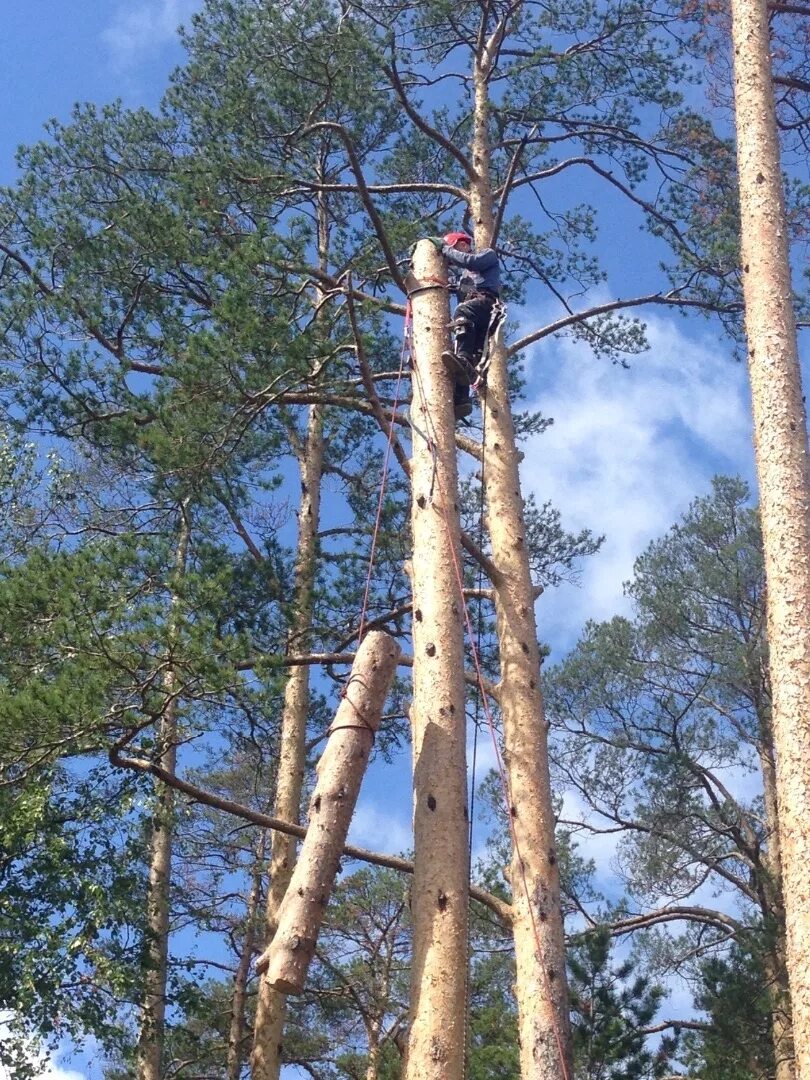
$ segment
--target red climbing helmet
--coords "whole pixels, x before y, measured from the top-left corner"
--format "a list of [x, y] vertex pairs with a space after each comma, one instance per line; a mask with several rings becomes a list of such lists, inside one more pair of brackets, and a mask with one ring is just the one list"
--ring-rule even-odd
[[467, 241], [472, 247], [473, 241], [471, 236], [461, 231], [454, 232], [450, 232], [444, 236], [444, 241], [450, 248], [455, 248], [459, 242]]

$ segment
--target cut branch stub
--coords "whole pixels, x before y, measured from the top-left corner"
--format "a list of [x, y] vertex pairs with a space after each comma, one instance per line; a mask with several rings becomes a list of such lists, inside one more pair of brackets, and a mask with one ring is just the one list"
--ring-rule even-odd
[[278, 928], [273, 940], [256, 965], [258, 972], [267, 972], [267, 980], [278, 992], [299, 994], [303, 989], [322, 920], [337, 874], [341, 856], [375, 733], [379, 729], [385, 699], [393, 679], [401, 648], [391, 636], [379, 630], [366, 635], [357, 653], [349, 680], [332, 726], [329, 740], [317, 768], [318, 779], [310, 804], [308, 829], [290, 885], [278, 913]]

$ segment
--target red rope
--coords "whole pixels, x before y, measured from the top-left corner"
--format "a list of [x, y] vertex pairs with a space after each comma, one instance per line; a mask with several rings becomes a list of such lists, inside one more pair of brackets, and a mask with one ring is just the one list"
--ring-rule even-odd
[[[464, 596], [463, 575], [453, 540], [449, 518], [445, 506], [445, 496], [439, 479], [440, 511], [444, 522], [467, 633], [484, 711], [490, 732], [501, 781], [515, 854], [518, 862], [535, 940], [536, 954], [540, 962], [547, 998], [551, 1002], [551, 983], [544, 963], [539, 929], [533, 908], [526, 873], [526, 869], [513, 819], [511, 790], [498, 741], [468, 607]], [[361, 612], [358, 642], [362, 640], [370, 590], [371, 579], [380, 527], [396, 417], [405, 363], [409, 355], [419, 384], [429, 428], [427, 437], [428, 445], [435, 457], [436, 431], [427, 399], [422, 389], [422, 382], [411, 340], [412, 312], [409, 299], [406, 309], [405, 328], [393, 408], [390, 420], [367, 575]], [[558, 1051], [563, 1080], [570, 1080], [562, 1039], [555, 1015], [552, 1010], [552, 1024]], [[445, 284], [436, 279], [431, 279], [436, 284]]]
[[[526, 869], [513, 819], [511, 789], [501, 754], [483, 675], [470, 617], [464, 594], [463, 577], [445, 505], [444, 494], [439, 476], [440, 510], [445, 526], [449, 548], [459, 592], [459, 597], [464, 614], [465, 626], [474, 664], [485, 715], [491, 735], [503, 791], [513, 844], [520, 871], [535, 940], [536, 954], [540, 962], [547, 999], [551, 1002], [551, 983], [544, 963], [539, 929], [532, 904], [526, 873]], [[563, 1043], [555, 1015], [552, 1008], [552, 1024], [560, 1061], [563, 1080], [570, 1080]], [[435, 429], [426, 397], [423, 392], [422, 396], [431, 428]], [[416, 354], [412, 352], [412, 362], [415, 373], [419, 374]]]
[[410, 299], [406, 306], [405, 324], [399, 371], [397, 377], [394, 400], [389, 426], [377, 507], [373, 531], [369, 562], [360, 617], [358, 636], [358, 644], [362, 641], [365, 624], [377, 543], [380, 529], [383, 506], [393, 440], [393, 435], [405, 365], [408, 357], [411, 353], [411, 335], [412, 313]]

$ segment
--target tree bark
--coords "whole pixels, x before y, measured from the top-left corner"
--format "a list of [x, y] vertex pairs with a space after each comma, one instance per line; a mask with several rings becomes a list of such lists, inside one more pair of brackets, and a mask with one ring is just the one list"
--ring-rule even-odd
[[256, 926], [264, 867], [267, 834], [263, 832], [258, 845], [245, 918], [245, 930], [239, 962], [234, 980], [234, 989], [232, 998], [231, 1019], [228, 1042], [227, 1073], [228, 1080], [240, 1080], [245, 1040], [245, 1009], [247, 997], [247, 987], [256, 939]]
[[763, 856], [763, 916], [772, 930], [772, 942], [764, 957], [764, 964], [771, 1002], [771, 1026], [776, 1066], [775, 1080], [795, 1080], [795, 1057], [786, 953], [784, 900], [782, 879], [774, 753], [771, 720], [766, 710], [760, 704], [758, 708], [759, 720], [759, 735], [758, 749], [763, 785], [763, 801], [767, 840], [767, 849]]
[[[143, 998], [141, 1006], [136, 1068], [139, 1080], [162, 1080], [163, 1064], [170, 908], [171, 867], [174, 824], [174, 788], [158, 780], [155, 785], [155, 803], [153, 811], [146, 904], [145, 972]], [[163, 680], [165, 703], [157, 737], [157, 764], [172, 776], [176, 769], [176, 707], [177, 675], [170, 656]], [[170, 652], [176, 631], [178, 602], [177, 585], [185, 572], [190, 530], [186, 504], [182, 508], [167, 624]]]
[[[294, 618], [290, 636], [297, 652], [306, 646], [312, 618], [312, 593], [314, 584], [320, 509], [320, 494], [324, 452], [323, 429], [323, 406], [315, 405], [310, 408], [305, 448], [299, 462], [302, 492], [298, 520], [298, 545], [295, 576]], [[291, 671], [285, 690], [274, 816], [293, 822], [299, 822], [305, 763], [306, 728], [309, 706], [309, 667], [305, 665]], [[286, 997], [276, 991], [263, 979], [259, 986], [251, 1065], [252, 1080], [278, 1080], [280, 1074]], [[271, 942], [276, 931], [277, 915], [290, 881], [295, 861], [296, 838], [274, 831], [271, 844], [270, 881], [266, 905], [265, 928], [266, 940]]]
[[763, 966], [770, 999], [772, 1040], [776, 1067], [775, 1080], [795, 1080], [796, 1074], [788, 974], [785, 961], [784, 934], [780, 931], [777, 935], [772, 948], [768, 949], [763, 958]]
[[[519, 473], [519, 460], [509, 398], [506, 350], [502, 343], [493, 345], [491, 364], [482, 397], [486, 415], [484, 467], [488, 522], [495, 573], [493, 580], [501, 676], [499, 694], [513, 833], [513, 851], [511, 871], [521, 1072], [521, 1080], [564, 1080], [572, 1075], [569, 1014], [564, 935], [548, 757], [547, 734], [540, 680], [540, 658]], [[494, 225], [489, 159], [488, 118], [488, 53], [485, 47], [475, 69], [475, 111], [473, 163], [480, 179], [470, 187], [477, 248], [491, 245]]]
[[786, 919], [787, 963], [791, 991], [798, 1077], [810, 1080], [810, 481], [806, 420], [798, 358], [788, 252], [788, 241], [770, 60], [766, 0], [732, 0], [732, 26], [741, 225], [741, 249], [755, 443], [767, 586], [767, 609], [779, 826]]
[[[409, 1040], [405, 1068], [406, 1080], [459, 1080], [464, 1075], [468, 897], [465, 717], [462, 599], [454, 565], [461, 567], [457, 473], [451, 381], [440, 356], [450, 345], [447, 291], [433, 287], [413, 297], [413, 413], [419, 432], [413, 434], [412, 489], [413, 691], [411, 714], [414, 763], [414, 816], [415, 868], [412, 903], [414, 925]], [[430, 241], [420, 241], [415, 250], [413, 268], [416, 278], [427, 283], [446, 277], [442, 259]]]
[[360, 646], [324, 752], [318, 765], [318, 779], [310, 804], [308, 830], [286, 894], [278, 914], [276, 935], [256, 966], [275, 990], [285, 994], [301, 992], [315, 951], [319, 930], [340, 865], [340, 861], [355, 805], [387, 695], [395, 674], [400, 647], [390, 635], [381, 631], [371, 631]]

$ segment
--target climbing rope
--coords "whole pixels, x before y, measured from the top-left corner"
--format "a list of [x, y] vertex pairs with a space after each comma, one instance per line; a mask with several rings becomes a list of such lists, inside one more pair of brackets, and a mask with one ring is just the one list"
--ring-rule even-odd
[[[526, 875], [526, 868], [515, 826], [512, 811], [513, 802], [510, 783], [504, 765], [480, 662], [479, 650], [476, 646], [470, 615], [464, 595], [463, 576], [453, 540], [450, 522], [445, 505], [446, 500], [439, 481], [439, 507], [447, 534], [447, 539], [462, 608], [467, 636], [474, 665], [481, 703], [490, 732], [504, 798], [513, 846], [532, 926], [537, 958], [540, 962], [547, 999], [551, 1002], [551, 983], [543, 959], [542, 944]], [[552, 1010], [552, 1023], [559, 1059], [562, 1080], [570, 1080], [563, 1042], [556, 1016]], [[428, 427], [433, 430], [435, 446], [435, 428], [427, 399], [422, 393]], [[419, 379], [420, 393], [422, 382], [415, 351], [411, 350], [411, 363], [415, 374]], [[485, 445], [482, 447], [482, 466], [485, 460]]]
[[412, 310], [409, 298], [406, 306], [405, 327], [395, 390], [394, 400], [389, 425], [376, 513], [372, 536], [372, 540], [358, 631], [358, 646], [363, 637], [376, 551], [380, 528], [393, 440], [394, 426], [396, 421], [404, 370], [412, 349]]
[[[473, 632], [472, 623], [464, 594], [463, 573], [456, 550], [437, 465], [437, 445], [436, 430], [413, 346], [411, 295], [428, 288], [447, 287], [437, 279], [431, 279], [429, 284], [420, 283], [411, 291], [406, 308], [405, 328], [393, 408], [390, 421], [360, 621], [358, 641], [362, 640], [382, 511], [402, 380], [406, 362], [410, 359], [416, 385], [425, 407], [426, 432], [420, 432], [410, 420], [411, 426], [426, 442], [433, 456], [433, 474], [430, 491], [430, 502], [434, 503], [434, 489], [438, 485], [438, 505], [444, 523], [466, 629], [478, 685], [476, 707], [469, 837], [468, 873], [471, 878], [477, 736], [480, 716], [479, 707], [483, 708], [490, 733], [506, 806], [513, 846], [532, 926], [537, 956], [540, 962], [547, 999], [551, 1001], [551, 984], [543, 959], [542, 944], [529, 889], [525, 865], [511, 810], [513, 803], [509, 779], [504, 765], [480, 660], [483, 608], [479, 605], [477, 637]], [[481, 503], [479, 517], [479, 535], [483, 537], [483, 510], [486, 452], [486, 396], [481, 394], [483, 419]], [[563, 1043], [556, 1017], [552, 1010], [552, 1025], [560, 1061], [562, 1080], [570, 1080]], [[489, 355], [476, 388], [479, 392], [489, 366]], [[479, 601], [482, 590], [482, 567], [479, 566]], [[465, 1016], [469, 989], [468, 984], [465, 991]], [[496, 333], [504, 320], [502, 315]]]

